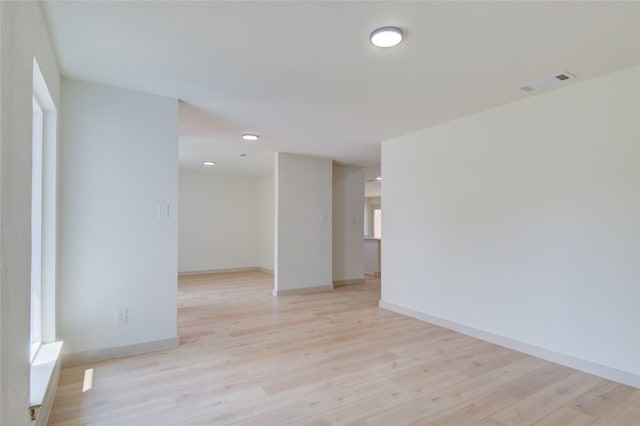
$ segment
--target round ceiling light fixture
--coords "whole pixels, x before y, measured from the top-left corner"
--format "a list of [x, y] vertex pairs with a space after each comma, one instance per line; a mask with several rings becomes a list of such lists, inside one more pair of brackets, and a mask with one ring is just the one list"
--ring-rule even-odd
[[202, 161], [202, 164], [205, 166], [214, 166], [216, 163], [213, 161]]
[[242, 134], [242, 139], [248, 141], [255, 141], [259, 139], [259, 137], [257, 134], [253, 134], [247, 133], [246, 134]]
[[392, 47], [398, 45], [403, 39], [403, 32], [400, 28], [391, 26], [383, 27], [374, 30], [370, 35], [370, 41], [374, 46], [381, 47]]

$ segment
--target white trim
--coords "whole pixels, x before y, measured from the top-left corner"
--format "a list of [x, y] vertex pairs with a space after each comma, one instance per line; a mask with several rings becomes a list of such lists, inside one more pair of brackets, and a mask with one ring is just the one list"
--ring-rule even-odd
[[469, 336], [549, 361], [633, 387], [640, 389], [640, 375], [620, 370], [557, 352], [478, 329], [417, 311], [380, 300], [378, 304], [380, 308], [401, 314]]
[[[32, 157], [31, 180], [31, 207], [30, 211], [31, 223], [31, 244], [30, 269], [31, 273], [30, 290], [30, 362], [33, 362], [43, 340], [42, 325], [48, 319], [43, 317], [43, 277], [42, 268], [44, 259], [43, 254], [44, 209], [43, 204], [44, 197], [43, 186], [44, 181], [43, 166], [44, 115], [34, 90], [32, 98]], [[34, 57], [33, 80], [40, 72]]]
[[40, 286], [41, 342], [54, 342], [58, 339], [56, 334], [57, 278], [58, 226], [58, 156], [59, 152], [58, 121], [57, 109], [37, 60], [33, 56], [32, 75], [32, 90], [33, 96], [39, 107], [42, 115], [41, 144], [40, 150], [41, 157], [39, 161], [41, 186], [40, 225], [40, 263], [39, 280]]
[[[255, 265], [254, 267], [244, 267], [236, 268], [216, 269], [207, 270], [189, 271], [184, 271], [178, 272], [178, 276], [206, 275], [210, 274], [214, 274], [236, 272], [245, 272], [263, 270]], [[267, 272], [274, 272], [272, 271], [264, 270]]]
[[333, 281], [333, 285], [334, 287], [339, 286], [343, 286], [355, 284], [360, 284], [365, 282], [364, 277], [360, 278], [343, 280], [337, 280]]
[[276, 296], [291, 295], [312, 293], [329, 291], [333, 291], [334, 287], [330, 284], [326, 285], [310, 287], [298, 288], [293, 289], [279, 290], [273, 289], [273, 295]]
[[62, 360], [63, 366], [67, 366], [118, 358], [174, 348], [179, 347], [179, 336], [170, 338], [117, 347], [99, 349], [90, 351], [66, 354], [62, 355]]
[[61, 371], [60, 354], [62, 347], [62, 342], [55, 342], [41, 345], [32, 362], [30, 368], [30, 384], [29, 407], [32, 416], [35, 420], [35, 425], [46, 425], [52, 406]]
[[275, 270], [262, 267], [257, 267], [258, 270], [262, 272], [273, 274], [274, 274], [274, 271]]

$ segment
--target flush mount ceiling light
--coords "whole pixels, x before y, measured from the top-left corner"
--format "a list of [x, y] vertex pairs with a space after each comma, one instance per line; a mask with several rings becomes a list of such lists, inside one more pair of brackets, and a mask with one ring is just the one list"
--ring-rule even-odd
[[213, 161], [204, 161], [201, 163], [205, 166], [214, 166], [216, 163]]
[[255, 141], [259, 139], [259, 137], [257, 134], [253, 134], [245, 133], [247, 134], [242, 134], [242, 139], [248, 141]]
[[370, 41], [374, 46], [381, 47], [392, 47], [398, 45], [403, 39], [403, 31], [397, 27], [388, 26], [386, 27], [382, 27], [375, 30], [370, 34]]
[[378, 176], [380, 177], [376, 177], [376, 179], [375, 177], [376, 181], [382, 181], [382, 177]]

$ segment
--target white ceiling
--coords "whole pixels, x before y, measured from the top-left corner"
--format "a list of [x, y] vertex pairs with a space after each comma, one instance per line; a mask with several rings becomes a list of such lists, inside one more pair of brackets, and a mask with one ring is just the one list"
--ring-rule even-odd
[[[273, 152], [301, 153], [331, 158], [344, 163], [366, 166], [380, 164], [380, 142], [430, 126], [537, 94], [519, 91], [522, 85], [567, 70], [579, 76], [568, 84], [640, 63], [640, 2], [403, 2], [399, 1], [233, 2], [81, 2], [47, 1], [43, 4], [64, 76], [180, 99], [180, 167], [202, 170], [201, 160], [216, 160], [215, 173], [263, 174], [273, 170]], [[368, 35], [375, 27], [397, 25], [406, 31], [406, 38], [397, 48], [381, 49], [369, 44]], [[247, 132], [260, 133], [261, 141], [249, 144], [241, 142], [240, 135]], [[241, 159], [240, 153], [254, 154]]]

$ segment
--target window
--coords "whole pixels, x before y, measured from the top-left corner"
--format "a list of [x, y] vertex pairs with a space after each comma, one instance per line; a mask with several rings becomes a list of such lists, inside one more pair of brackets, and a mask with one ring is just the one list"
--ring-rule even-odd
[[376, 208], [373, 212], [373, 218], [374, 238], [381, 238], [381, 210], [380, 208]]
[[56, 342], [56, 313], [57, 201], [57, 115], [56, 108], [35, 57], [33, 61], [32, 123], [31, 244], [30, 323], [30, 368], [29, 407], [32, 419], [39, 423], [38, 414], [46, 393], [51, 388], [54, 369], [61, 352], [62, 342]]
[[31, 219], [31, 298], [30, 321], [30, 360], [33, 360], [42, 342], [42, 189], [43, 177], [42, 173], [43, 165], [43, 128], [44, 120], [42, 108], [34, 93], [33, 99], [32, 142], [32, 176]]
[[32, 125], [31, 244], [30, 323], [30, 358], [33, 363], [42, 344], [53, 343], [56, 339], [55, 330], [56, 293], [57, 219], [57, 188], [56, 184], [57, 162], [57, 113], [51, 96], [35, 57], [33, 60]]

